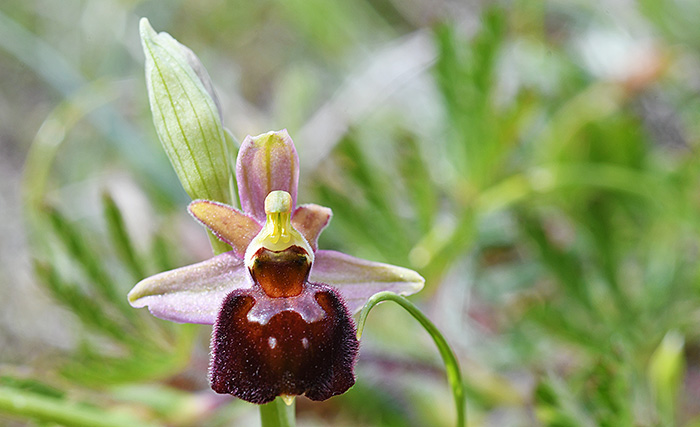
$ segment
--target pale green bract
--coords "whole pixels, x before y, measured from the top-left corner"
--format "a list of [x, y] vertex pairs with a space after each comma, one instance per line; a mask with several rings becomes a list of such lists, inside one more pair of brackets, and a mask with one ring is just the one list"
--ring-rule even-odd
[[206, 199], [232, 204], [232, 193], [230, 183], [231, 164], [220, 114], [210, 80], [196, 56], [167, 33], [156, 33], [146, 18], [140, 20], [140, 32], [145, 58], [147, 88], [157, 134], [185, 190], [192, 199]]

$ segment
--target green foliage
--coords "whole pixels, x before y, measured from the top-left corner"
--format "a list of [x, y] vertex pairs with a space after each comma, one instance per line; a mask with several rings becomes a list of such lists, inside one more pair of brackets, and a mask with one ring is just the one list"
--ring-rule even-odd
[[87, 427], [117, 427], [127, 425], [138, 427], [154, 426], [154, 424], [142, 422], [136, 417], [116, 411], [111, 411], [84, 404], [77, 404], [66, 399], [56, 398], [9, 387], [0, 386], [0, 409], [5, 413], [44, 422], [57, 423], [64, 425]]
[[[453, 346], [470, 406], [470, 421], [478, 426], [503, 416], [507, 425], [699, 425], [698, 401], [700, 276], [697, 259], [700, 178], [698, 92], [692, 78], [700, 47], [694, 1], [642, 1], [613, 10], [586, 4], [518, 1], [481, 11], [466, 9], [448, 16], [431, 2], [352, 1], [348, 2], [211, 2], [162, 5], [156, 2], [96, 2], [124, 18], [135, 35], [137, 15], [147, 14], [155, 25], [195, 48], [220, 87], [221, 117], [212, 98], [201, 100], [214, 123], [223, 118], [237, 137], [289, 126], [302, 155], [316, 151], [297, 138], [294, 127], [327, 136], [326, 155], [314, 170], [302, 171], [300, 201], [331, 206], [335, 215], [319, 246], [418, 269], [427, 280], [425, 291], [414, 298]], [[188, 381], [207, 345], [196, 339], [198, 328], [166, 324], [127, 306], [126, 291], [144, 276], [178, 266], [195, 257], [195, 245], [180, 236], [185, 198], [159, 152], [147, 109], [140, 61], [130, 59], [138, 41], [92, 43], [86, 28], [79, 44], [55, 41], [77, 20], [45, 12], [34, 18], [27, 3], [11, 2], [0, 15], [1, 63], [8, 71], [30, 69], [34, 80], [14, 82], [42, 101], [25, 105], [19, 96], [2, 128], [18, 142], [32, 139], [21, 133], [25, 117], [46, 116], [27, 157], [24, 202], [36, 282], [73, 317], [78, 344], [30, 367], [0, 365], [0, 413], [15, 419], [70, 425], [128, 425], [230, 425], [245, 419], [246, 407], [214, 404], [201, 398], [205, 383]], [[312, 407], [297, 401], [300, 424], [371, 425], [442, 425], [451, 422], [451, 399], [432, 342], [417, 337], [412, 320], [389, 316], [371, 326], [383, 340], [363, 337], [363, 349], [436, 369], [395, 368], [388, 375], [376, 361], [360, 356], [358, 371], [398, 377], [390, 394], [370, 380], [361, 380], [351, 393]], [[364, 86], [365, 59], [380, 51], [383, 60], [404, 47], [402, 35], [423, 37], [426, 45], [409, 54], [434, 56], [428, 70], [408, 70], [372, 101], [349, 98], [358, 104], [324, 109], [342, 84]], [[99, 214], [73, 195], [76, 188], [111, 170], [128, 170], [148, 198], [159, 223], [145, 246], [129, 227], [129, 213], [115, 193], [98, 184]], [[220, 122], [208, 133], [220, 142], [223, 163], [208, 168], [223, 177], [219, 190], [230, 195], [235, 140]], [[343, 130], [305, 127], [314, 108], [323, 109], [328, 126], [340, 123]], [[211, 90], [193, 76], [191, 88], [206, 99]], [[285, 99], [285, 112], [274, 106], [282, 93], [299, 99]], [[125, 78], [134, 94], [124, 94]], [[84, 3], [68, 1], [78, 11]]]

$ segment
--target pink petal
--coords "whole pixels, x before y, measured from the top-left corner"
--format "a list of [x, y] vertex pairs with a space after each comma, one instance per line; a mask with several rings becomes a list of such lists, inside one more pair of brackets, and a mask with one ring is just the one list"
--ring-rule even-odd
[[360, 310], [371, 296], [382, 291], [390, 291], [402, 295], [408, 295], [418, 292], [424, 286], [424, 279], [416, 272], [405, 268], [356, 258], [337, 251], [322, 250], [315, 252], [315, 260], [310, 273], [309, 282], [324, 283], [335, 288], [341, 295], [347, 304], [349, 311], [354, 314]]
[[256, 220], [232, 207], [221, 203], [205, 200], [197, 200], [190, 203], [188, 207], [189, 212], [200, 222], [207, 227], [221, 240], [231, 245], [236, 255], [242, 259], [251, 240], [257, 235], [261, 228], [261, 226]]
[[286, 130], [271, 132], [253, 137], [249, 136], [245, 138], [239, 151], [236, 168], [236, 176], [241, 204], [243, 211], [251, 215], [261, 223], [265, 222], [264, 200], [271, 191], [280, 190], [287, 191], [292, 197], [292, 206], [296, 205], [296, 201], [299, 171], [299, 162], [297, 153], [292, 140]]
[[243, 289], [252, 287], [252, 281], [249, 274], [242, 261], [231, 251], [199, 263], [158, 274], [145, 279], [140, 282], [129, 292], [128, 297], [130, 304], [134, 307], [139, 308], [147, 306], [153, 315], [162, 319], [183, 323], [215, 324], [216, 319], [222, 302], [226, 296], [236, 289]]
[[292, 218], [292, 224], [306, 239], [314, 251], [316, 251], [318, 238], [323, 229], [327, 226], [332, 216], [332, 210], [329, 208], [314, 204], [306, 204], [298, 207], [294, 212]]

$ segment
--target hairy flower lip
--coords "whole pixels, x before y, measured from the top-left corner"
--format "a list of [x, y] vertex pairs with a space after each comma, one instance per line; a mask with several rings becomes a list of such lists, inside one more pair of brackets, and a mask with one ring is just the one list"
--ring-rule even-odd
[[354, 384], [354, 365], [359, 345], [351, 315], [357, 312], [373, 294], [386, 290], [407, 295], [422, 289], [424, 279], [415, 272], [401, 267], [359, 259], [339, 252], [317, 249], [318, 237], [333, 216], [329, 208], [311, 204], [296, 206], [298, 160], [294, 145], [285, 130], [246, 138], [240, 149], [236, 168], [242, 211], [221, 203], [207, 200], [194, 200], [188, 207], [190, 214], [223, 241], [231, 245], [232, 250], [202, 262], [153, 276], [139, 282], [129, 294], [129, 301], [134, 308], [147, 306], [155, 316], [179, 322], [214, 324], [210, 377], [213, 390], [222, 393], [229, 393], [254, 403], [266, 403], [281, 395], [305, 395], [313, 400], [323, 400], [344, 392]]
[[[295, 310], [276, 311], [266, 322], [250, 321], [250, 314], [257, 304], [255, 295], [259, 290], [232, 292], [224, 301], [212, 335], [212, 357], [210, 367], [210, 378], [213, 390], [219, 393], [228, 393], [253, 403], [261, 404], [270, 402], [278, 395], [304, 395], [313, 400], [324, 400], [347, 391], [355, 382], [353, 371], [359, 344], [355, 335], [355, 326], [342, 302], [332, 288], [317, 284], [308, 284], [305, 294], [312, 297], [313, 303], [321, 312], [321, 316], [311, 319], [304, 318], [303, 311]], [[265, 303], [293, 298], [270, 299], [262, 297]]]
[[299, 314], [305, 323], [312, 323], [321, 320], [325, 315], [323, 311], [315, 299], [315, 292], [312, 290], [323, 285], [312, 283], [304, 282], [302, 291], [298, 295], [287, 297], [270, 297], [262, 290], [256, 287], [241, 290], [242, 293], [254, 297], [256, 302], [247, 314], [247, 318], [249, 322], [254, 322], [265, 326], [276, 314], [286, 311], [292, 311]]
[[[296, 206], [299, 174], [299, 158], [287, 130], [246, 137], [238, 151], [235, 172], [241, 211], [220, 202], [231, 202], [230, 172], [227, 141], [228, 135], [221, 122], [221, 112], [206, 71], [193, 52], [165, 33], [156, 34], [146, 19], [140, 21], [142, 46], [146, 55], [146, 80], [157, 133], [184, 188], [193, 199], [202, 197], [219, 201], [195, 200], [188, 207], [189, 212], [220, 240], [230, 245], [232, 250], [202, 262], [152, 276], [141, 281], [129, 292], [128, 299], [133, 307], [147, 307], [155, 316], [179, 322], [213, 324], [210, 371], [211, 386], [217, 393], [228, 393], [257, 404], [269, 403], [278, 396], [304, 395], [313, 400], [324, 400], [348, 390], [355, 382], [353, 371], [359, 345], [351, 315], [374, 293], [386, 289], [411, 294], [422, 287], [423, 279], [417, 273], [398, 267], [361, 260], [337, 252], [317, 250], [318, 237], [333, 215], [330, 209], [315, 205]], [[225, 247], [213, 239], [215, 251]], [[345, 299], [352, 302], [348, 309]]]

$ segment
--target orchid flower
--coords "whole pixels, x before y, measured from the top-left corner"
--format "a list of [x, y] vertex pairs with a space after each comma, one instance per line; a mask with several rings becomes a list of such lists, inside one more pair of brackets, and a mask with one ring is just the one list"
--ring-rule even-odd
[[139, 282], [127, 296], [133, 307], [147, 307], [156, 317], [177, 322], [214, 325], [211, 344], [210, 380], [212, 388], [219, 393], [227, 393], [257, 404], [269, 403], [277, 396], [286, 397], [304, 395], [313, 400], [324, 400], [344, 392], [354, 384], [354, 366], [359, 346], [352, 316], [360, 310], [372, 295], [384, 290], [407, 296], [420, 290], [425, 282], [421, 276], [409, 269], [360, 259], [335, 251], [317, 249], [318, 236], [331, 220], [331, 209], [313, 204], [296, 205], [299, 170], [297, 151], [286, 130], [246, 138], [240, 148], [236, 165], [236, 177], [242, 210], [214, 201], [196, 200], [189, 205], [189, 212], [221, 240], [231, 246], [232, 250], [200, 263], [158, 274]]

